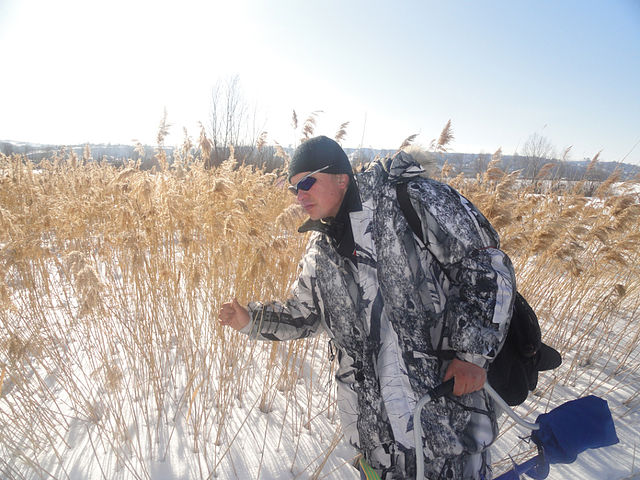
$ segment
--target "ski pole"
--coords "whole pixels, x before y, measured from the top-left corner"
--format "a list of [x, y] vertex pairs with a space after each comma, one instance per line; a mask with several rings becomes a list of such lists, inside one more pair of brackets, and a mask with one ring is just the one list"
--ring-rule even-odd
[[491, 386], [487, 381], [483, 387], [483, 388], [492, 398], [501, 409], [517, 423], [522, 426], [530, 430], [539, 430], [540, 426], [536, 423], [532, 423], [525, 420], [513, 411], [513, 410]]
[[[441, 397], [452, 392], [454, 384], [454, 377], [434, 388], [417, 402], [415, 409], [413, 422], [414, 426], [414, 438], [416, 454], [416, 480], [422, 480], [424, 477], [424, 470], [422, 440], [422, 427], [420, 419], [422, 409], [426, 403]], [[514, 412], [511, 408], [486, 381], [483, 388], [488, 395], [494, 400], [499, 407], [517, 423], [522, 426], [531, 430], [537, 430], [541, 427], [536, 423], [532, 423], [528, 422]]]

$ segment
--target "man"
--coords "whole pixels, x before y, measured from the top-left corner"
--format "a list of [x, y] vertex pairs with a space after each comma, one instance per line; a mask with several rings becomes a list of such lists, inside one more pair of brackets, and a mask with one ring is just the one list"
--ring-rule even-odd
[[[301, 144], [295, 151], [289, 166], [290, 189], [310, 217], [298, 231], [313, 231], [289, 299], [284, 304], [251, 302], [246, 310], [235, 300], [222, 306], [219, 314], [221, 323], [263, 340], [289, 340], [325, 332], [337, 350], [339, 366], [336, 376], [342, 427], [346, 440], [355, 446], [383, 479], [415, 478], [415, 447], [413, 437], [413, 410], [418, 400], [432, 388], [453, 376], [455, 384], [452, 395], [426, 405], [421, 417], [424, 435], [425, 479], [490, 479], [488, 448], [497, 435], [494, 407], [482, 389], [488, 364], [494, 358], [508, 329], [516, 281], [510, 261], [498, 248], [498, 235], [474, 206], [448, 186], [422, 177], [424, 169], [405, 151], [371, 165], [365, 172], [354, 175], [347, 156], [339, 145], [328, 137], [316, 137]], [[397, 200], [398, 185], [402, 183], [421, 222], [425, 244], [415, 235]]]

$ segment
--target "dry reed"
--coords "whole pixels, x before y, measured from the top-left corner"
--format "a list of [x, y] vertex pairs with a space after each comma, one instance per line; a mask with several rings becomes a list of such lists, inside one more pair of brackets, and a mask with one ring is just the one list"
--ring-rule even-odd
[[[280, 437], [300, 438], [320, 414], [336, 418], [335, 392], [329, 384], [333, 368], [321, 338], [282, 344], [255, 343], [219, 327], [215, 316], [221, 303], [235, 295], [242, 301], [285, 297], [305, 245], [305, 238], [295, 232], [303, 217], [287, 195], [281, 177], [238, 165], [232, 157], [217, 168], [205, 169], [212, 147], [202, 130], [196, 154], [188, 141], [172, 163], [158, 147], [159, 170], [143, 171], [131, 160], [122, 169], [93, 160], [87, 149], [81, 158], [63, 151], [35, 166], [20, 155], [0, 158], [0, 472], [14, 479], [30, 476], [69, 478], [65, 453], [84, 437], [90, 442], [102, 476], [108, 479], [114, 471], [127, 472], [131, 478], [151, 478], [149, 459], [163, 460], [179, 430], [188, 434], [193, 478], [213, 478], [223, 461], [236, 468], [228, 451], [254, 415], [278, 415], [282, 422], [267, 421], [254, 440], [265, 452], [268, 428]], [[640, 209], [637, 193], [616, 194], [617, 177], [603, 183], [591, 199], [583, 195], [584, 184], [563, 187], [562, 195], [550, 181], [546, 193], [538, 193], [548, 173], [543, 167], [536, 185], [522, 185], [515, 174], [499, 170], [499, 150], [486, 173], [475, 179], [449, 178], [446, 165], [442, 177], [474, 202], [495, 225], [516, 268], [520, 290], [538, 311], [546, 342], [560, 349], [566, 361], [532, 398], [533, 405], [547, 401], [556, 384], [573, 384], [589, 371], [585, 393], [596, 392], [639, 372], [638, 348]], [[338, 432], [320, 456], [299, 461], [295, 452], [290, 467], [318, 478], [328, 456], [338, 443]], [[452, 137], [449, 123], [436, 143], [441, 152]], [[303, 124], [303, 139], [311, 135], [317, 111]], [[160, 146], [168, 127], [164, 118], [159, 135]], [[623, 399], [629, 405], [640, 402], [636, 395]], [[52, 451], [59, 462], [54, 468], [48, 461]], [[292, 431], [284, 433], [285, 416]]]

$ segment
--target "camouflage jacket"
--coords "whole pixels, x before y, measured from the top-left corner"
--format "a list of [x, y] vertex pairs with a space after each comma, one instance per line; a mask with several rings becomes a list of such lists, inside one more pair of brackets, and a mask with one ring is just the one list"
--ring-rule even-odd
[[[250, 303], [251, 326], [244, 330], [254, 337], [267, 340], [289, 340], [325, 332], [337, 349], [339, 365], [336, 375], [341, 423], [345, 437], [377, 470], [391, 473], [388, 477], [401, 478], [404, 467], [396, 464], [399, 453], [413, 459], [413, 412], [417, 401], [431, 388], [441, 383], [448, 362], [439, 352], [453, 350], [459, 358], [484, 367], [493, 359], [506, 334], [515, 292], [515, 278], [509, 258], [499, 250], [499, 237], [484, 216], [467, 200], [449, 186], [423, 177], [424, 170], [408, 154], [401, 152], [391, 158], [376, 162], [364, 172], [354, 175], [362, 206], [349, 214], [355, 249], [356, 263], [339, 254], [330, 236], [322, 232], [313, 232], [300, 266], [301, 271], [286, 302]], [[481, 452], [492, 443], [497, 433], [493, 404], [482, 391], [460, 397], [446, 397], [426, 405], [421, 417], [425, 441], [423, 446], [426, 458], [449, 457]], [[398, 204], [396, 190], [397, 182], [408, 182], [407, 192], [422, 223], [425, 245], [415, 236]]]

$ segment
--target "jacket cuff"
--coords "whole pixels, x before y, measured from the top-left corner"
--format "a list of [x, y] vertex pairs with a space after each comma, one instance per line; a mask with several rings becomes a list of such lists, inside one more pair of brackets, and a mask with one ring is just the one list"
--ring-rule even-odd
[[474, 364], [482, 368], [486, 368], [488, 363], [487, 359], [482, 355], [463, 352], [456, 352], [456, 357], [460, 360], [470, 363]]
[[248, 324], [246, 326], [239, 330], [239, 332], [246, 335], [250, 335], [252, 331], [253, 326], [253, 322], [251, 319]]

